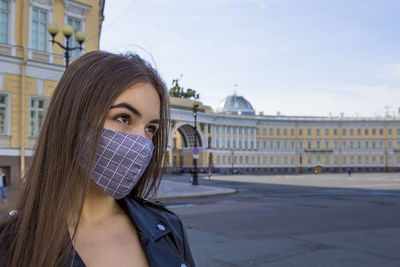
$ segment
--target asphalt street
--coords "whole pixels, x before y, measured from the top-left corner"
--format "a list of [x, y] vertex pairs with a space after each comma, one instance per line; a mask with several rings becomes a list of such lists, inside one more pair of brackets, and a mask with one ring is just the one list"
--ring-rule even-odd
[[[200, 178], [200, 184], [237, 189], [237, 193], [229, 195], [201, 198], [165, 200], [166, 205], [178, 214], [186, 227], [194, 257], [198, 266], [353, 266], [400, 266], [400, 174], [355, 174], [351, 176], [344, 174], [335, 175], [253, 176], [213, 176], [211, 180]], [[190, 176], [168, 176], [167, 180], [189, 183]]]

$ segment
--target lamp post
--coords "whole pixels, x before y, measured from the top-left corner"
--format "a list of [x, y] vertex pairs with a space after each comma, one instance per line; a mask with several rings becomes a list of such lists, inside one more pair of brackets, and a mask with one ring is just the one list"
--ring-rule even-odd
[[47, 29], [51, 36], [52, 36], [52, 40], [50, 40], [54, 46], [54, 44], [56, 44], [61, 47], [64, 51], [65, 63], [66, 68], [68, 67], [70, 55], [69, 57], [69, 51], [72, 51], [77, 49], [82, 50], [83, 50], [82, 45], [85, 40], [85, 33], [81, 31], [77, 31], [75, 34], [75, 37], [79, 44], [79, 47], [69, 47], [69, 40], [71, 36], [72, 36], [74, 31], [72, 27], [68, 25], [65, 25], [62, 30], [63, 35], [64, 35], [66, 40], [66, 44], [65, 46], [63, 45], [59, 42], [55, 40], [54, 39], [58, 32], [59, 32], [59, 28], [57, 24], [53, 23], [50, 23]]
[[[194, 119], [194, 146], [196, 150], [197, 148], [197, 113], [199, 105], [196, 103], [195, 103], [192, 108]], [[198, 155], [193, 154], [193, 161], [194, 169], [193, 174], [192, 185], [199, 185], [198, 181], [197, 164], [197, 157]]]

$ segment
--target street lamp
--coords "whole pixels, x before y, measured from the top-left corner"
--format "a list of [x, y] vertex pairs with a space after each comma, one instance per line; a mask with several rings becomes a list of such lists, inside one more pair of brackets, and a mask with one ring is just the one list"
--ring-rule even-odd
[[59, 42], [55, 40], [54, 39], [56, 35], [57, 35], [59, 31], [59, 26], [55, 23], [50, 23], [47, 28], [48, 31], [52, 37], [51, 41], [53, 45], [56, 44], [60, 46], [64, 51], [65, 63], [66, 68], [68, 67], [70, 55], [69, 57], [69, 51], [72, 51], [78, 49], [82, 51], [83, 50], [82, 45], [85, 40], [85, 33], [81, 31], [77, 31], [75, 34], [75, 38], [78, 42], [79, 43], [79, 47], [69, 47], [69, 39], [73, 34], [74, 31], [72, 27], [68, 25], [66, 25], [62, 28], [62, 32], [66, 39], [66, 44], [65, 46], [63, 45]]
[[[194, 149], [197, 149], [197, 113], [199, 105], [200, 104], [195, 103], [192, 108], [194, 119]], [[198, 181], [197, 164], [197, 157], [198, 155], [193, 154], [193, 160], [194, 170], [193, 174], [192, 185], [199, 185]]]

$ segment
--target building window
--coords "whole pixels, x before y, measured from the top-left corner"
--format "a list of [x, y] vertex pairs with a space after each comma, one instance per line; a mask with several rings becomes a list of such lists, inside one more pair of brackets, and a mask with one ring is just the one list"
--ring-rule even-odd
[[8, 43], [9, 22], [9, 1], [7, 0], [1, 0], [0, 11], [0, 43]]
[[307, 148], [310, 149], [312, 148], [312, 140], [307, 140]]
[[0, 95], [0, 134], [7, 134], [7, 96], [5, 95]]
[[354, 140], [350, 140], [350, 149], [354, 149]]
[[365, 164], [369, 164], [369, 156], [365, 156]]
[[372, 164], [374, 164], [375, 166], [376, 162], [376, 156], [372, 156]]
[[302, 136], [303, 134], [303, 130], [301, 129], [299, 129], [299, 135]]
[[338, 140], [334, 140], [334, 149], [337, 150], [338, 150]]
[[354, 157], [352, 154], [350, 157], [350, 164], [353, 165], [354, 165]]
[[368, 135], [368, 129], [365, 129], [365, 135]]
[[[290, 149], [293, 150], [295, 149], [295, 140], [291, 140], [290, 143]], [[400, 145], [397, 146], [400, 147]]]
[[350, 129], [350, 135], [353, 136], [354, 134], [354, 129]]
[[273, 149], [274, 148], [273, 143], [273, 139], [270, 139], [270, 149]]
[[342, 129], [342, 135], [345, 136], [346, 136], [346, 129]]
[[329, 140], [325, 140], [325, 148], [329, 148]]
[[380, 145], [380, 149], [383, 150], [384, 148], [384, 140], [381, 140], [379, 141]]
[[281, 147], [280, 143], [281, 145], [281, 143], [279, 139], [278, 139], [276, 143], [276, 148], [279, 150]]
[[288, 165], [288, 158], [285, 154], [284, 159], [284, 165]]
[[249, 164], [249, 157], [247, 156], [245, 156], [245, 163], [248, 164]]
[[325, 129], [325, 135], [328, 136], [329, 136], [329, 129]]
[[241, 166], [243, 163], [243, 157], [241, 156], [240, 155], [239, 159]]
[[266, 149], [267, 147], [267, 142], [265, 138], [263, 141], [263, 148]]
[[279, 155], [277, 155], [277, 165], [280, 165], [281, 163], [281, 156]]
[[312, 164], [312, 159], [311, 155], [308, 155], [307, 158], [307, 164], [310, 165]]
[[311, 129], [307, 129], [307, 135], [310, 136], [311, 136]]
[[344, 165], [348, 164], [347, 163], [347, 157], [345, 156], [343, 156], [342, 160]]
[[299, 149], [302, 150], [303, 150], [303, 140], [299, 140]]
[[392, 149], [393, 147], [393, 140], [389, 139], [388, 142], [388, 149]]
[[357, 135], [361, 135], [361, 129], [357, 129]]
[[382, 164], [383, 166], [384, 162], [384, 157], [382, 154], [380, 157], [380, 164]]
[[317, 155], [316, 158], [317, 163], [320, 163], [321, 160], [320, 155]]
[[32, 21], [32, 27], [31, 36], [32, 44], [32, 48], [37, 50], [46, 51], [47, 45], [47, 12], [44, 10], [37, 8], [33, 8]]
[[273, 135], [273, 129], [271, 129], [273, 128], [269, 129], [269, 135]]
[[294, 156], [291, 156], [291, 165], [294, 165], [295, 163], [295, 161]]
[[372, 140], [372, 149], [374, 149], [375, 151], [376, 147], [376, 140]]
[[337, 136], [338, 132], [337, 133], [337, 129], [334, 129], [333, 131], [335, 136]]
[[263, 131], [263, 135], [266, 135], [266, 128], [264, 128]]
[[288, 148], [288, 143], [287, 139], [284, 139], [284, 149], [287, 150]]
[[255, 157], [253, 156], [251, 157], [252, 161], [252, 165], [256, 164], [255, 163]]
[[345, 150], [347, 149], [347, 140], [342, 140], [342, 149]]
[[33, 137], [38, 137], [39, 135], [41, 125], [45, 110], [45, 100], [36, 98], [31, 98], [30, 109], [30, 136]]
[[219, 166], [220, 162], [220, 156], [217, 156], [217, 163]]
[[263, 161], [266, 166], [267, 162], [267, 157], [265, 156], [264, 155], [263, 160]]
[[388, 135], [392, 135], [392, 129], [388, 129]]
[[280, 129], [278, 129], [280, 128], [276, 129], [276, 135], [280, 135]]
[[365, 140], [365, 149], [368, 150], [369, 148], [369, 141], [367, 140]]
[[[383, 135], [383, 129], [379, 129], [379, 134], [382, 135]], [[398, 134], [399, 134], [399, 133], [398, 132]]]
[[321, 141], [320, 140], [316, 140], [316, 147], [317, 149], [321, 148]]
[[284, 129], [283, 132], [284, 136], [288, 135], [287, 134], [287, 129]]
[[316, 129], [316, 135], [319, 136], [320, 136], [320, 129]]
[[272, 156], [270, 156], [270, 165], [273, 166], [274, 164], [274, 157]]
[[329, 161], [329, 155], [326, 155], [325, 158], [325, 164], [330, 164]]
[[294, 136], [294, 129], [291, 129], [290, 132], [291, 136]]
[[357, 140], [357, 147], [358, 149], [362, 149], [362, 142], [359, 138], [359, 140]]
[[357, 156], [357, 160], [359, 165], [363, 164], [362, 163], [362, 158], [359, 154], [359, 156]]
[[372, 129], [372, 135], [376, 135], [376, 129]]

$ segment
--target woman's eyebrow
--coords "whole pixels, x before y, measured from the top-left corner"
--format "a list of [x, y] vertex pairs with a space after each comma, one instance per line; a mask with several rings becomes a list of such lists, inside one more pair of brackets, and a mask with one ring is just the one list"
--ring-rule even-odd
[[153, 123], [160, 124], [160, 119], [153, 119], [155, 120], [151, 120], [150, 123]]
[[138, 110], [129, 104], [127, 103], [121, 103], [110, 107], [110, 109], [115, 108], [126, 108], [128, 109], [133, 113], [139, 117], [143, 116], [142, 115]]

